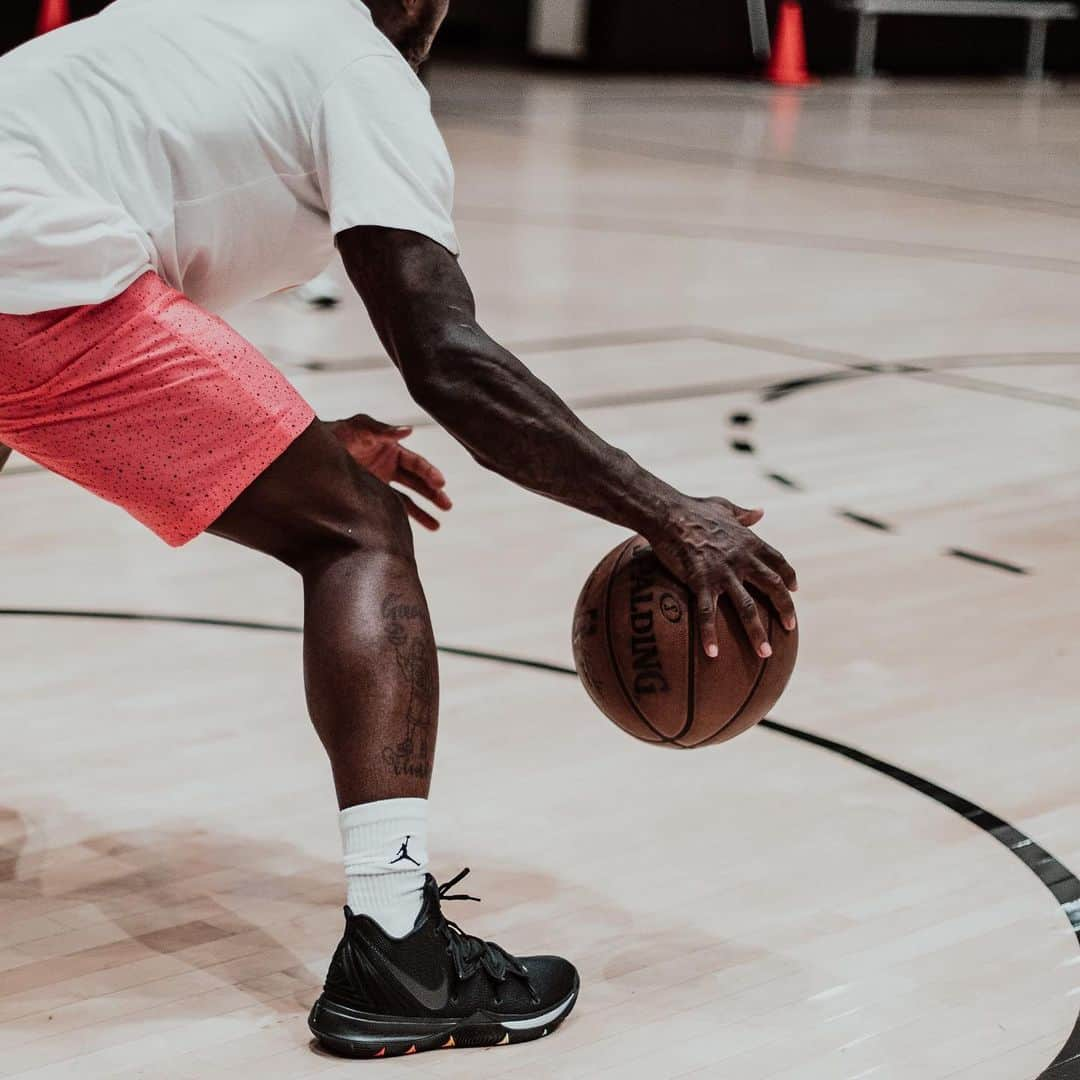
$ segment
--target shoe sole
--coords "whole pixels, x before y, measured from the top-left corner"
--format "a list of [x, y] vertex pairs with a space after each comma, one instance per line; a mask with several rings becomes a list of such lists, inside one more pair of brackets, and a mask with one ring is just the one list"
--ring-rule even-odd
[[421, 1020], [416, 1018], [397, 1018], [365, 1013], [321, 996], [312, 1008], [308, 1021], [309, 1028], [321, 1046], [337, 1056], [368, 1059], [401, 1056], [433, 1050], [518, 1044], [545, 1037], [557, 1029], [573, 1009], [579, 993], [579, 982], [575, 979], [573, 990], [561, 1003], [540, 1013], [513, 1019], [500, 1019], [488, 1012], [479, 1012], [467, 1018]]

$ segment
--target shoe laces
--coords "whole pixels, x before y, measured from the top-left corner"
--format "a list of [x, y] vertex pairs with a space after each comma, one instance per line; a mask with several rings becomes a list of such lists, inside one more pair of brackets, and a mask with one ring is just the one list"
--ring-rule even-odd
[[[540, 1000], [530, 980], [526, 965], [496, 944], [468, 934], [457, 924], [443, 915], [440, 908], [439, 929], [447, 940], [447, 949], [453, 961], [456, 976], [459, 984], [473, 977], [482, 969], [495, 984], [495, 1005], [501, 1004], [497, 988], [512, 975], [523, 980], [534, 1004], [539, 1004]], [[454, 894], [449, 891], [471, 872], [467, 866], [453, 878], [437, 887], [440, 902], [445, 901], [470, 901], [481, 902], [480, 898], [463, 893]]]

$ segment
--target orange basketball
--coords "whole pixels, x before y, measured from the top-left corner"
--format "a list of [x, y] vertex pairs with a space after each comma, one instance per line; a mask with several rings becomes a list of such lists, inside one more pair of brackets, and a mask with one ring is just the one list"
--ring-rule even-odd
[[798, 631], [785, 631], [771, 607], [765, 602], [758, 604], [774, 654], [768, 659], [759, 658], [749, 642], [738, 616], [726, 597], [721, 599], [718, 613], [719, 657], [708, 659], [701, 645], [696, 610], [688, 590], [665, 569], [644, 539], [637, 535], [612, 550], [589, 576], [578, 599], [573, 622], [573, 647], [578, 674], [591, 698], [606, 716], [626, 732], [646, 742], [678, 748], [693, 748], [729, 740], [762, 720], [785, 689], [797, 659]]

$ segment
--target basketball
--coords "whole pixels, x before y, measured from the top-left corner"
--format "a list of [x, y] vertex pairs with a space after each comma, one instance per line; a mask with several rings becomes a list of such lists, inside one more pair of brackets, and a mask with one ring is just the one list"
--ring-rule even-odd
[[797, 655], [798, 631], [785, 631], [768, 603], [758, 604], [774, 654], [766, 661], [756, 655], [731, 604], [722, 596], [718, 608], [719, 657], [708, 659], [702, 648], [693, 600], [688, 590], [665, 569], [644, 539], [637, 535], [616, 547], [598, 565], [585, 583], [575, 609], [572, 638], [577, 672], [591, 699], [615, 725], [638, 739], [663, 746], [688, 749], [727, 741], [758, 723], [776, 703], [790, 679]]

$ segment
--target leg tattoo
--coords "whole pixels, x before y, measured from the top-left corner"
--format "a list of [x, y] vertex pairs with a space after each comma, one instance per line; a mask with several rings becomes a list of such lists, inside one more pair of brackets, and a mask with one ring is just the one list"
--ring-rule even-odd
[[434, 713], [435, 691], [433, 672], [426, 635], [415, 624], [426, 624], [426, 613], [422, 606], [405, 602], [399, 593], [390, 593], [383, 602], [382, 615], [387, 637], [393, 648], [397, 667], [407, 687], [407, 703], [404, 716], [405, 730], [403, 737], [396, 745], [383, 747], [383, 761], [393, 770], [395, 776], [428, 777], [431, 767], [429, 737]]

